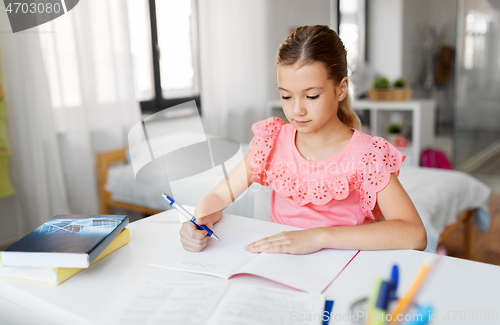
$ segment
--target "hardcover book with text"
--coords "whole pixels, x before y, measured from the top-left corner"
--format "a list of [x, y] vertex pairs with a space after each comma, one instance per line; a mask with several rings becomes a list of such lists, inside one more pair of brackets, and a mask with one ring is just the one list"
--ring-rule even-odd
[[87, 268], [98, 256], [129, 223], [128, 216], [120, 215], [57, 215], [0, 253], [3, 266], [42, 267]]

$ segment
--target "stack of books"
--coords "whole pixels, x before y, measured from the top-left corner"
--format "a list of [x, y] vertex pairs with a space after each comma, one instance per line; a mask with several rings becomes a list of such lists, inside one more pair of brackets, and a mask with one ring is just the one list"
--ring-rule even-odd
[[129, 230], [125, 228], [129, 222], [128, 216], [118, 215], [99, 215], [95, 216], [79, 215], [57, 215], [0, 253], [0, 277], [19, 279], [57, 285], [68, 279], [129, 242]]

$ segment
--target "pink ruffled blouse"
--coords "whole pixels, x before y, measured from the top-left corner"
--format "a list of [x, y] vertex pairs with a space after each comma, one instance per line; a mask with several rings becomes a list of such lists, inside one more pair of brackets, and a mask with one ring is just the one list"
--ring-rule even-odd
[[356, 225], [373, 222], [382, 215], [376, 201], [376, 194], [389, 183], [391, 173], [399, 174], [400, 167], [405, 158], [397, 149], [383, 138], [369, 136], [355, 129], [349, 144], [335, 156], [319, 161], [311, 162], [304, 159], [295, 146], [296, 129], [279, 118], [273, 117], [252, 125], [254, 136], [250, 144], [249, 162], [253, 170], [252, 180], [264, 186], [271, 185], [273, 189], [269, 221], [309, 229], [307, 228], [347, 225]]

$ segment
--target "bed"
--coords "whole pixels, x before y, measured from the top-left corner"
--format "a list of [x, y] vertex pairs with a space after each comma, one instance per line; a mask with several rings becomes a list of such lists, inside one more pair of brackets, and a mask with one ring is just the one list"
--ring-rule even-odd
[[[461, 223], [465, 223], [464, 246], [464, 252], [469, 255], [472, 251], [472, 236], [474, 225], [484, 232], [488, 230], [489, 224], [488, 203], [491, 192], [490, 188], [470, 175], [457, 171], [407, 166], [404, 163], [399, 176], [400, 181], [408, 193], [423, 221], [428, 235], [428, 245], [426, 251], [436, 252], [440, 239], [444, 238], [454, 227]], [[160, 194], [169, 190], [164, 187], [157, 185], [144, 185], [135, 180], [131, 165], [127, 160], [127, 147], [111, 152], [97, 154], [97, 170], [101, 213], [112, 213], [114, 208], [124, 209], [150, 215], [166, 210], [168, 206], [160, 199]], [[241, 197], [227, 208], [225, 212], [263, 220], [268, 220], [271, 189], [254, 183]], [[198, 177], [194, 180], [188, 180], [183, 184], [184, 188], [175, 194], [177, 200], [183, 204], [194, 206], [201, 196], [213, 187], [223, 176], [216, 171], [212, 171]], [[242, 152], [246, 152], [248, 148], [247, 144], [241, 146]], [[236, 161], [228, 165], [235, 165]]]

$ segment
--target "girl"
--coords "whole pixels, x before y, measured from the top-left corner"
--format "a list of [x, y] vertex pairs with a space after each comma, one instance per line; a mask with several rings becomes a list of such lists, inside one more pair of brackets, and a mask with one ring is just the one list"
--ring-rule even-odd
[[[349, 105], [346, 52], [342, 42], [335, 32], [326, 26], [304, 26], [296, 29], [279, 47], [277, 58], [277, 78], [283, 110], [290, 124], [278, 118], [271, 118], [254, 124], [252, 129], [255, 134], [245, 158], [228, 174], [235, 197], [241, 195], [254, 181], [264, 185], [271, 185], [273, 189], [269, 221], [300, 227], [306, 230], [284, 232], [252, 243], [244, 247], [251, 252], [306, 254], [326, 248], [370, 250], [393, 249], [425, 249], [427, 241], [424, 226], [413, 204], [398, 180], [397, 175], [405, 156], [383, 138], [369, 136], [358, 131], [361, 123]], [[206, 225], [210, 228], [221, 219], [223, 209], [232, 202], [224, 179], [197, 204], [195, 214], [198, 223]], [[189, 251], [202, 251], [209, 240], [205, 230], [199, 230], [191, 223], [184, 223], [180, 231], [183, 247]]]

